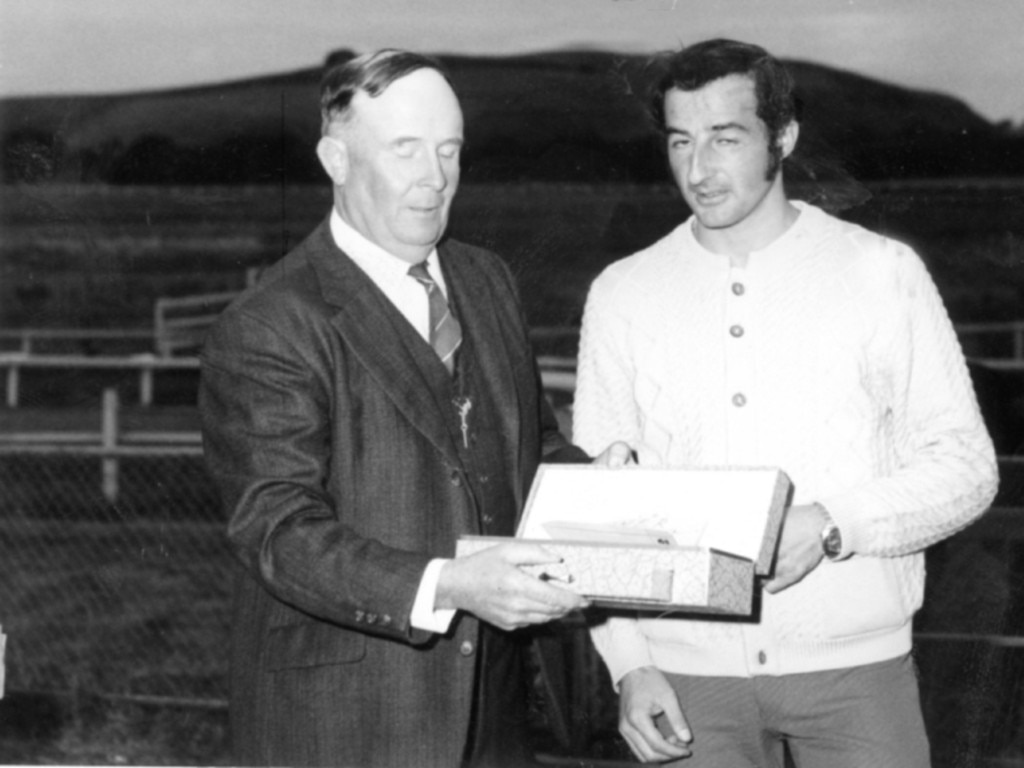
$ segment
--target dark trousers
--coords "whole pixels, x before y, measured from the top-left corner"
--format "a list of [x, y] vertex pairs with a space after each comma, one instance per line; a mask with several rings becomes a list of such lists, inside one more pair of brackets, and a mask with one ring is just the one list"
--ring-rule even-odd
[[526, 656], [528, 648], [528, 635], [504, 632], [481, 622], [478, 662], [477, 687], [464, 768], [521, 768], [538, 765], [533, 755], [529, 730], [527, 699], [529, 687], [526, 671]]

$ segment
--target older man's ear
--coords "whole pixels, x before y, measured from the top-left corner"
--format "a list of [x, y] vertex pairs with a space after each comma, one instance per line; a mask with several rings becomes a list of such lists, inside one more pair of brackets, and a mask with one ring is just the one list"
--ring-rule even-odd
[[343, 139], [324, 135], [318, 142], [316, 150], [320, 163], [335, 186], [342, 186], [347, 178], [349, 163], [349, 155], [347, 145]]

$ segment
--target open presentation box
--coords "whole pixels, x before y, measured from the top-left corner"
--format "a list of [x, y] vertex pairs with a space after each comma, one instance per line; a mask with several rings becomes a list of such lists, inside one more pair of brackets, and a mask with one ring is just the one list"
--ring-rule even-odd
[[[536, 575], [590, 598], [595, 604], [616, 608], [750, 615], [756, 574], [769, 574], [791, 485], [787, 476], [776, 468], [706, 468], [678, 469], [630, 467], [614, 469], [591, 465], [542, 465], [535, 479], [515, 538], [540, 543], [563, 559], [558, 565], [526, 566]], [[509, 538], [465, 536], [458, 541], [457, 554], [468, 555]]]

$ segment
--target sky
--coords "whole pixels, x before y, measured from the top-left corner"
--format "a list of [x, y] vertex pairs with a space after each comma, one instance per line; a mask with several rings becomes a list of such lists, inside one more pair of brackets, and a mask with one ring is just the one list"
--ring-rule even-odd
[[117, 93], [214, 83], [319, 66], [329, 51], [345, 47], [361, 52], [391, 45], [424, 52], [502, 55], [566, 48], [596, 48], [633, 54], [669, 49], [721, 35], [759, 44], [781, 58], [806, 60], [841, 68], [903, 86], [947, 93], [960, 99], [988, 120], [1024, 123], [1024, 0], [648, 0], [0, 0], [0, 96]]

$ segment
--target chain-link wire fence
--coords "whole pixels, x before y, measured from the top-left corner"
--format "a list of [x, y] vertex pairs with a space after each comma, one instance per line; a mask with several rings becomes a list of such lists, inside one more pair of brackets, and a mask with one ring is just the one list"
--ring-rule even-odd
[[103, 458], [66, 452], [54, 454], [9, 450], [0, 455], [0, 620], [8, 637], [6, 687], [10, 690], [67, 692], [130, 698], [217, 702], [226, 699], [226, 664], [232, 566], [213, 488], [203, 468], [201, 455], [118, 457], [118, 496], [112, 501], [103, 493]]
[[[0, 451], [0, 621], [7, 636], [7, 691], [38, 692], [184, 707], [223, 708], [226, 702], [231, 588], [236, 569], [225, 538], [224, 522], [198, 446], [134, 455], [127, 448], [116, 454], [116, 497], [109, 492], [110, 457], [84, 448], [3, 447]], [[929, 552], [929, 594], [918, 622], [918, 658], [923, 674], [923, 703], [936, 748], [948, 757], [955, 745], [970, 742], [970, 753], [1024, 760], [1024, 706], [1018, 681], [1024, 664], [1024, 536], [1017, 518], [1024, 495], [1024, 463], [1003, 460], [1003, 488], [992, 516]], [[562, 664], [537, 674], [542, 723], [562, 751], [592, 757], [614, 754], [615, 696], [581, 620], [548, 628], [547, 642], [562, 649]]]
[[[6, 690], [177, 707], [224, 708], [227, 697], [228, 643], [232, 582], [236, 575], [214, 489], [198, 448], [159, 455], [131, 456], [125, 448], [116, 457], [117, 497], [110, 499], [109, 455], [74, 447], [50, 448], [5, 446], [0, 451], [0, 621], [8, 637]], [[615, 704], [610, 683], [582, 622], [575, 621], [541, 630], [537, 639], [548, 651], [531, 655], [535, 680], [532, 711], [540, 740], [552, 749], [578, 752], [615, 750], [615, 746], [593, 744], [597, 734], [613, 734]]]

